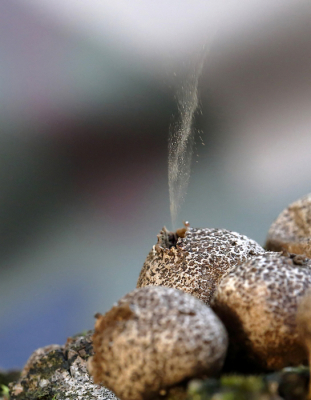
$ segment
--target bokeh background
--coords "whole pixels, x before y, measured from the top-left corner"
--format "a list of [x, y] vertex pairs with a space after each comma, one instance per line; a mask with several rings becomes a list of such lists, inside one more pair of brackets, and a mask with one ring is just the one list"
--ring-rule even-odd
[[93, 327], [95, 312], [104, 312], [123, 295], [134, 288], [143, 262], [163, 224], [170, 228], [167, 168], [167, 145], [169, 126], [177, 109], [175, 95], [206, 42], [210, 47], [199, 83], [199, 92], [202, 114], [198, 114], [195, 123], [204, 143], [197, 136], [187, 197], [178, 218], [189, 221], [192, 226], [227, 228], [249, 236], [263, 245], [270, 224], [288, 203], [311, 191], [311, 1], [283, 0], [197, 1], [55, 0], [13, 0], [0, 3], [0, 337], [0, 368], [21, 368], [35, 348], [53, 343], [63, 344], [68, 336]]

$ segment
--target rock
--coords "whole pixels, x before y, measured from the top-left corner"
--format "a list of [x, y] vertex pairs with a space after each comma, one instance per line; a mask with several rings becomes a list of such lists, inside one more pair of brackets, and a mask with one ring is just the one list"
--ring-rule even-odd
[[309, 194], [291, 204], [284, 210], [281, 213], [271, 226], [269, 230], [265, 246], [267, 250], [276, 251], [286, 251], [297, 254], [303, 254], [310, 258], [311, 258], [311, 194]]
[[93, 340], [95, 355], [89, 362], [89, 369], [94, 378], [94, 382], [103, 384], [114, 392], [123, 400], [140, 400], [149, 398], [186, 379], [208, 375], [212, 375], [218, 372], [222, 366], [227, 347], [227, 335], [222, 323], [210, 308], [202, 302], [191, 296], [173, 288], [159, 287], [145, 287], [134, 291], [126, 295], [109, 311], [104, 316], [98, 315]]
[[39, 399], [54, 400], [60, 399], [99, 400], [117, 400], [114, 394], [106, 388], [93, 383], [92, 379], [87, 372], [87, 360], [93, 353], [91, 338], [92, 331], [84, 336], [79, 335], [68, 339], [65, 346], [52, 345], [36, 350], [29, 359], [22, 372], [21, 377], [16, 383], [10, 384], [10, 400], [35, 400]]
[[268, 253], [254, 258], [234, 268], [221, 280], [212, 303], [212, 307], [225, 324], [229, 334], [229, 348], [233, 366], [240, 361], [249, 371], [249, 367], [245, 362], [245, 358], [255, 366], [269, 370], [278, 369], [292, 365], [298, 365], [307, 361], [307, 354], [301, 343], [297, 330], [296, 317], [298, 304], [311, 286], [311, 260], [307, 259], [302, 264], [300, 259], [297, 265], [294, 257], [284, 257], [277, 253]]
[[164, 226], [158, 237], [158, 242], [152, 249], [147, 257], [140, 274], [137, 285], [138, 288], [152, 285], [172, 287], [182, 290], [192, 295], [209, 304], [216, 286], [225, 272], [232, 267], [256, 255], [264, 253], [264, 249], [254, 241], [243, 235], [223, 229], [193, 228], [188, 228], [184, 238], [177, 235], [177, 243], [169, 239], [174, 233], [168, 232]]

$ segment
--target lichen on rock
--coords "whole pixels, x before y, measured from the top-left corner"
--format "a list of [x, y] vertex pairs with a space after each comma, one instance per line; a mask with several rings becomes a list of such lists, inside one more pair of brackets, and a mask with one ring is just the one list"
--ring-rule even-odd
[[84, 336], [78, 335], [72, 338], [69, 338], [64, 346], [53, 345], [42, 348], [34, 352], [26, 364], [18, 381], [10, 385], [10, 395], [11, 400], [36, 400], [38, 399], [51, 400], [117, 400], [116, 396], [106, 388], [93, 383], [92, 379], [89, 375], [87, 369], [87, 360], [93, 353], [92, 343], [91, 339], [92, 331]]

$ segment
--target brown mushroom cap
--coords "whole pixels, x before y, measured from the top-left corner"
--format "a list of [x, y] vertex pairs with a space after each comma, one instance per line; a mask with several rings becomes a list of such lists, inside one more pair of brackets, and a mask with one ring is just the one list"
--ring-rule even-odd
[[203, 303], [195, 298], [176, 289], [161, 287], [146, 287], [134, 291], [126, 295], [109, 311], [104, 316], [99, 316], [96, 322], [93, 343], [95, 354], [88, 364], [95, 383], [101, 383], [113, 391], [123, 400], [140, 400], [148, 398], [164, 389], [189, 378], [215, 374], [222, 366], [227, 347], [227, 336], [224, 326], [211, 309]]
[[305, 346], [309, 354], [309, 363], [311, 360], [311, 288], [304, 296], [299, 303], [299, 305], [296, 317], [297, 327], [299, 336], [302, 342]]
[[264, 253], [264, 249], [256, 242], [243, 235], [223, 229], [193, 228], [188, 228], [184, 238], [179, 237], [177, 243], [176, 247], [166, 248], [163, 243], [165, 243], [161, 234], [165, 235], [165, 227], [158, 236], [158, 244], [153, 247], [146, 259], [140, 274], [137, 285], [138, 288], [152, 285], [172, 287], [182, 290], [192, 295], [209, 304], [216, 286], [224, 273], [235, 265], [240, 263], [256, 255]]
[[310, 258], [311, 258], [311, 194], [309, 194], [294, 202], [281, 212], [281, 213], [271, 226], [269, 230], [265, 246], [267, 250], [276, 251], [286, 251], [297, 254], [303, 254]]
[[228, 329], [231, 353], [238, 351], [254, 364], [265, 369], [279, 369], [287, 366], [300, 364], [307, 360], [307, 354], [301, 343], [297, 330], [296, 317], [298, 304], [311, 286], [311, 260], [306, 259], [303, 265], [295, 265], [295, 258], [285, 257], [275, 253], [266, 253], [236, 267], [227, 274], [221, 281], [213, 298], [212, 307]]

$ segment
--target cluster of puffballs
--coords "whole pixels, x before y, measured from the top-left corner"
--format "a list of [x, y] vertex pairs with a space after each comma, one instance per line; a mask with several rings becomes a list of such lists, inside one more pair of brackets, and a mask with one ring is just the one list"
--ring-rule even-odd
[[89, 359], [89, 370], [95, 382], [109, 388], [122, 400], [141, 400], [165, 393], [169, 388], [193, 378], [215, 377], [224, 367], [232, 370], [265, 371], [307, 363], [311, 349], [311, 258], [311, 193], [288, 206], [275, 221], [269, 230], [265, 248], [247, 237], [225, 229], [191, 228], [187, 222], [183, 228], [171, 233], [165, 227], [159, 232], [157, 244], [153, 246], [145, 261], [139, 277], [136, 290], [126, 295], [104, 315], [97, 314], [93, 338], [94, 356]]

